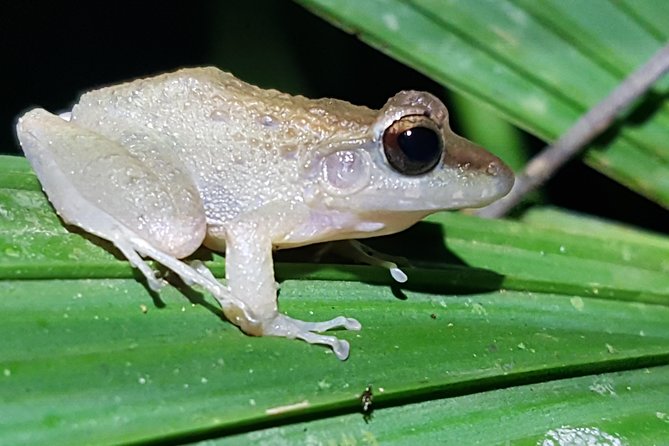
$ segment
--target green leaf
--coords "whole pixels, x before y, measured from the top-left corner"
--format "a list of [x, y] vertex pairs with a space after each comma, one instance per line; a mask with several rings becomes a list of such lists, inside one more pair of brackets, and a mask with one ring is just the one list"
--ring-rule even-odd
[[[424, 0], [371, 0], [363, 2], [352, 0], [298, 0], [303, 5], [376, 47], [453, 89], [487, 104], [509, 121], [546, 140], [554, 140], [590, 107], [604, 98], [628, 74], [644, 62], [669, 39], [669, 28], [658, 25], [669, 21], [669, 8], [657, 1], [628, 2], [547, 0], [539, 2], [531, 0], [458, 1]], [[598, 140], [587, 153], [585, 161], [600, 171], [669, 208], [669, 148], [665, 142], [669, 130], [669, 109], [665, 100], [669, 85], [665, 77], [630, 114], [629, 119]]]
[[[268, 429], [224, 439], [220, 444], [248, 444], [260, 441], [275, 444], [301, 444], [307, 439], [313, 444], [377, 444], [402, 443], [484, 445], [500, 444], [553, 445], [598, 444], [602, 445], [625, 444], [661, 444], [666, 440], [669, 427], [669, 367], [658, 367], [621, 373], [613, 373], [533, 384], [382, 409], [377, 410], [370, 422], [365, 423], [360, 415], [344, 415], [282, 427]], [[637, 434], [631, 439], [619, 433], [633, 431]], [[560, 418], [563, 425], [556, 427], [555, 418]], [[213, 445], [220, 442], [208, 442]]]
[[[96, 444], [156, 442], [182, 443], [206, 438], [306, 442], [312, 437], [344, 442], [349, 438], [405, 442], [436, 438], [498, 438], [500, 413], [511, 423], [508, 438], [531, 443], [563, 427], [590, 428], [636, 443], [659, 443], [666, 425], [669, 352], [669, 283], [667, 276], [668, 238], [601, 223], [597, 234], [573, 230], [588, 220], [577, 216], [565, 216], [573, 224], [545, 225], [539, 215], [525, 223], [483, 220], [460, 214], [439, 214], [403, 234], [377, 241], [381, 248], [407, 255], [417, 267], [408, 269], [409, 282], [403, 287], [393, 284], [386, 270], [363, 266], [281, 262], [275, 267], [281, 283], [280, 310], [300, 319], [321, 320], [344, 314], [361, 320], [361, 332], [337, 332], [353, 346], [350, 359], [341, 363], [326, 349], [287, 339], [248, 337], [224, 320], [213, 298], [176, 283], [157, 294], [149, 292], [128, 264], [95, 239], [64, 228], [29, 174], [24, 161], [2, 157], [0, 161], [0, 307], [0, 431], [6, 444]], [[373, 419], [365, 425], [359, 396], [370, 383], [375, 391]], [[224, 264], [220, 257], [205, 251], [196, 254], [222, 275]]]

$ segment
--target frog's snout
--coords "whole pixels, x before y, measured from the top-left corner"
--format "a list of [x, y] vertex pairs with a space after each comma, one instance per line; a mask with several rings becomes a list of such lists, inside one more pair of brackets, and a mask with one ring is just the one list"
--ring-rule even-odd
[[474, 174], [487, 177], [489, 181], [495, 184], [499, 195], [495, 198], [500, 198], [508, 193], [514, 184], [515, 178], [513, 171], [499, 158], [488, 151], [464, 138], [452, 133], [445, 137], [445, 148], [442, 160], [444, 166], [455, 168], [464, 173]]

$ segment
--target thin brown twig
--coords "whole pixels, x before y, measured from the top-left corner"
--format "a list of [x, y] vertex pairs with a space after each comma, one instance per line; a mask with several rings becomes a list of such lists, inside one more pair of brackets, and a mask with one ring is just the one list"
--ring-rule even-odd
[[528, 163], [522, 173], [517, 175], [515, 183], [510, 193], [502, 199], [488, 206], [475, 211], [475, 214], [485, 218], [493, 218], [503, 216], [516, 205], [529, 193], [541, 185], [548, 179], [564, 164], [579, 153], [583, 148], [612, 124], [622, 110], [626, 109], [632, 102], [647, 91], [669, 68], [669, 43], [652, 56], [646, 63], [631, 74], [612, 91], [610, 95], [589, 110], [555, 142], [548, 146]]

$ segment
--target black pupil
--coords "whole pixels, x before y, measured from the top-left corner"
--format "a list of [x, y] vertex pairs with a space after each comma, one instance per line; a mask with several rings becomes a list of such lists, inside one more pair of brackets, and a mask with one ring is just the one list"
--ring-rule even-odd
[[413, 163], [432, 163], [440, 157], [441, 153], [439, 138], [433, 130], [425, 127], [415, 127], [401, 133], [397, 139], [398, 146], [406, 156], [408, 160]]

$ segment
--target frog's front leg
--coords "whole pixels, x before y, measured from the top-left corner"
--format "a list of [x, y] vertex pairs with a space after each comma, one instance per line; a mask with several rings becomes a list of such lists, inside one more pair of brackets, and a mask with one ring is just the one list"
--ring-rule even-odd
[[358, 330], [362, 327], [357, 320], [341, 316], [325, 322], [307, 322], [291, 318], [278, 312], [277, 301], [277, 289], [273, 271], [272, 246], [269, 228], [258, 220], [237, 221], [226, 228], [226, 276], [230, 293], [235, 301], [243, 301], [246, 307], [246, 312], [238, 311], [233, 307], [224, 308], [226, 316], [248, 334], [259, 336], [276, 336], [301, 339], [309, 343], [328, 345], [339, 359], [347, 359], [349, 352], [349, 343], [332, 336], [317, 334], [335, 328], [344, 328], [350, 330]]

